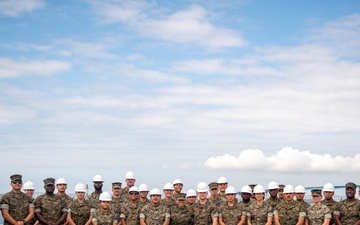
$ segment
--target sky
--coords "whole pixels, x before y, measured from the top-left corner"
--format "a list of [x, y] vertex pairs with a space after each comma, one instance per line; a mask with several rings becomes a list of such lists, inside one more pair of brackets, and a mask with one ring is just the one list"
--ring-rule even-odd
[[104, 190], [110, 190], [112, 181], [123, 182], [126, 171], [134, 171], [137, 185], [144, 183], [151, 188], [162, 188], [165, 183], [181, 178], [185, 190], [193, 188], [201, 181], [209, 183], [223, 176], [238, 190], [244, 185], [256, 183], [266, 186], [272, 180], [285, 184], [312, 186], [321, 186], [328, 182], [340, 186], [351, 180], [359, 185], [360, 156], [360, 2], [355, 0], [336, 1], [238, 0], [175, 0], [171, 1], [127, 0], [0, 0], [0, 194], [9, 190], [10, 174], [21, 173], [24, 181], [30, 180], [34, 182], [38, 191], [43, 191], [43, 179], [64, 177], [68, 182], [68, 192], [73, 192], [77, 183], [91, 184], [93, 176], [99, 174], [104, 177]]

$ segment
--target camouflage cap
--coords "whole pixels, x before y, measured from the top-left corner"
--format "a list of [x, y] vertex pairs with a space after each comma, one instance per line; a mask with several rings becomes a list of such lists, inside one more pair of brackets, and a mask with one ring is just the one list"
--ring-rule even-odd
[[284, 190], [285, 185], [283, 184], [279, 184], [279, 189], [277, 190]]
[[22, 181], [22, 175], [18, 174], [15, 174], [10, 176], [11, 181]]
[[218, 183], [216, 182], [210, 182], [212, 183], [208, 183], [210, 184], [208, 185], [211, 191], [212, 188], [213, 189], [217, 189], [218, 187]]
[[355, 190], [356, 190], [356, 184], [352, 182], [347, 182], [349, 183], [346, 183], [345, 187], [347, 188], [351, 188]]
[[253, 191], [254, 188], [257, 184], [250, 184], [248, 185]]
[[180, 193], [175, 196], [175, 200], [184, 199], [185, 201], [186, 194], [184, 193]]
[[121, 188], [122, 187], [122, 183], [120, 182], [113, 182], [112, 184], [112, 188]]
[[321, 196], [321, 189], [313, 189], [312, 191], [311, 189], [311, 193], [313, 196], [316, 195]]
[[45, 186], [46, 185], [54, 185], [55, 183], [55, 179], [53, 178], [47, 178], [43, 180]]

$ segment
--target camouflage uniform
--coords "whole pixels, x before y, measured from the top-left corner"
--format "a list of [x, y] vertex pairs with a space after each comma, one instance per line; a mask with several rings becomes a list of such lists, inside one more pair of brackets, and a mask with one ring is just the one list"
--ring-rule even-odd
[[218, 197], [222, 202], [227, 202], [226, 195], [220, 195], [220, 194], [219, 192]]
[[123, 200], [123, 202], [128, 202], [129, 200], [129, 188], [128, 187], [124, 187], [123, 189], [122, 187], [121, 197]]
[[161, 205], [164, 205], [170, 208], [174, 206], [177, 206], [175, 199], [171, 199], [171, 201], [169, 202], [165, 201], [165, 199], [162, 199], [160, 202]]
[[73, 198], [66, 194], [63, 196], [61, 196], [59, 195], [65, 203], [66, 206], [71, 202], [73, 201]]
[[298, 202], [305, 208], [305, 211], [309, 206], [310, 208], [310, 204], [304, 201], [300, 201], [302, 202]]
[[[20, 193], [16, 193], [12, 191], [10, 191], [2, 196], [0, 203], [0, 208], [3, 209], [7, 209], [9, 214], [17, 221], [22, 221], [26, 218], [29, 213], [29, 208], [34, 208], [34, 205], [31, 198], [25, 194], [21, 192]], [[10, 225], [9, 221], [4, 220], [4, 225]]]
[[132, 205], [129, 201], [127, 204], [126, 202], [122, 208], [123, 209], [120, 216], [121, 219], [125, 219], [127, 225], [139, 225], [140, 223], [139, 217], [140, 215], [140, 211], [142, 207], [140, 207], [139, 203], [136, 203], [136, 205]]
[[[54, 195], [50, 195], [46, 193], [37, 197], [34, 202], [35, 212], [35, 213], [39, 213], [40, 212], [45, 219], [50, 222], [54, 223], [59, 220], [63, 212], [67, 212], [67, 209], [65, 203], [60, 196]], [[42, 223], [39, 220], [40, 224]]]
[[220, 207], [221, 205], [225, 205], [227, 203], [227, 199], [225, 202], [223, 198], [218, 197], [215, 199], [208, 198], [208, 201], [212, 204], [217, 205], [215, 206]]
[[249, 207], [247, 214], [247, 219], [251, 221], [252, 225], [262, 225], [267, 223], [268, 219], [268, 217], [273, 217], [273, 208], [268, 204], [264, 202], [260, 205], [257, 204], [255, 200]]
[[173, 225], [192, 225], [193, 223], [194, 215], [193, 208], [191, 207], [185, 206], [184, 208], [180, 208], [176, 205], [170, 209], [171, 213], [171, 220], [170, 224]]
[[98, 222], [99, 225], [110, 225], [117, 224], [118, 222], [115, 218], [115, 217], [114, 213], [110, 210], [104, 211], [102, 208], [95, 212], [92, 218], [92, 222]]
[[339, 203], [336, 201], [332, 199], [328, 202], [327, 202], [324, 200], [321, 201], [321, 204], [323, 204], [327, 206], [330, 210], [331, 215], [331, 219], [329, 224], [331, 225], [335, 223], [334, 216], [335, 215], [340, 215], [339, 208]]
[[339, 202], [340, 220], [342, 224], [343, 225], [351, 225], [355, 224], [359, 219], [360, 221], [360, 201], [356, 199], [353, 200], [355, 201], [349, 202], [345, 199], [345, 200]]
[[141, 202], [139, 199], [138, 203], [140, 207], [141, 208], [142, 208], [146, 205], [152, 202], [148, 199], [147, 198], [145, 202]]
[[280, 224], [283, 225], [293, 225], [297, 224], [299, 217], [305, 217], [306, 214], [304, 206], [294, 201], [291, 203], [286, 203], [286, 201], [281, 201], [276, 207], [274, 211], [274, 215], [278, 215]]
[[225, 204], [219, 207], [218, 212], [219, 210], [219, 218], [222, 218], [222, 221], [227, 225], [236, 225], [241, 221], [241, 217], [242, 215], [246, 216], [246, 211], [244, 211], [242, 207], [239, 203], [235, 203], [235, 205], [234, 206], [230, 206], [227, 204]]
[[101, 208], [100, 203], [100, 202], [99, 198], [100, 194], [93, 192], [87, 197], [87, 199], [90, 203], [91, 204], [91, 208], [93, 208], [97, 210]]
[[122, 198], [116, 198], [112, 197], [112, 200], [110, 202], [110, 206], [109, 206], [111, 211], [115, 214], [115, 217], [117, 221], [120, 221], [120, 216], [122, 209], [124, 203], [123, 202]]
[[218, 216], [217, 207], [213, 204], [212, 204], [208, 201], [204, 204], [200, 204], [200, 202], [195, 202], [193, 206], [194, 214], [194, 225], [207, 225], [212, 224], [212, 218]]
[[177, 199], [176, 198], [185, 194], [186, 195], [185, 193], [174, 193], [173, 195], [173, 199]]
[[277, 200], [273, 200], [269, 198], [264, 201], [271, 206], [272, 206], [273, 209], [275, 209], [275, 208], [282, 200], [279, 198], [275, 199]]
[[331, 216], [330, 209], [326, 206], [322, 204], [321, 203], [320, 207], [316, 207], [313, 205], [312, 205], [306, 209], [306, 215], [310, 225], [321, 225], [324, 223], [324, 219], [327, 218], [331, 218]]
[[164, 205], [159, 204], [155, 206], [151, 203], [143, 207], [140, 212], [140, 218], [142, 218], [144, 219], [146, 224], [151, 225], [159, 225], [164, 223], [165, 219], [166, 218], [170, 218], [170, 211], [168, 207]]
[[91, 206], [89, 201], [87, 200], [81, 203], [76, 199], [76, 200], [71, 201], [68, 205], [68, 210], [71, 215], [71, 219], [73, 220], [76, 225], [85, 225], [88, 220], [89, 220], [91, 212]]

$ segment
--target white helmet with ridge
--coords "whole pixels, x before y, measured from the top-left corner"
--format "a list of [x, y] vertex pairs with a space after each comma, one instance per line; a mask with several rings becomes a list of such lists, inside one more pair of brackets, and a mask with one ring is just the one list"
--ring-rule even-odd
[[111, 193], [109, 193], [105, 191], [106, 192], [102, 192], [99, 197], [99, 200], [102, 201], [111, 201], [112, 199], [111, 195], [109, 194]]
[[135, 179], [135, 176], [134, 172], [130, 171], [128, 171], [125, 175], [125, 179]]
[[139, 192], [142, 192], [149, 191], [148, 186], [145, 184], [141, 184], [139, 187]]
[[93, 178], [93, 182], [103, 182], [103, 179], [101, 175], [95, 175]]
[[261, 185], [257, 185], [254, 187], [254, 191], [252, 192], [257, 193], [265, 193], [265, 188]]
[[232, 186], [228, 186], [225, 191], [225, 194], [236, 194], [236, 189]]
[[241, 188], [241, 193], [250, 193], [251, 195], [252, 191], [252, 190], [250, 186], [248, 185], [246, 185]]
[[284, 188], [283, 194], [284, 192], [284, 194], [289, 193], [294, 193], [295, 191], [294, 187], [291, 185], [286, 185]]
[[35, 190], [35, 186], [33, 182], [29, 181], [28, 181], [24, 183], [23, 188], [25, 190]]
[[227, 181], [225, 177], [222, 177], [218, 178], [217, 184], [218, 182], [218, 184], [227, 183]]
[[159, 189], [157, 188], [153, 188], [150, 192], [149, 194], [150, 196], [155, 195], [161, 195], [161, 193]]
[[200, 182], [197, 186], [197, 192], [208, 192], [208, 185], [204, 182]]
[[195, 196], [196, 198], [197, 195], [195, 190], [191, 189], [190, 188], [187, 192], [186, 197], [194, 197]]
[[274, 182], [276, 181], [271, 181], [268, 185], [268, 189], [270, 190], [275, 189], [279, 189], [279, 187], [278, 183]]
[[174, 190], [174, 188], [172, 184], [170, 183], [166, 183], [163, 188], [163, 190]]
[[75, 187], [75, 192], [86, 192], [86, 188], [84, 184], [80, 183], [78, 183]]
[[132, 186], [129, 190], [129, 192], [139, 192], [138, 188], [136, 186]]
[[322, 191], [330, 192], [334, 192], [335, 188], [333, 187], [335, 186], [330, 183], [326, 183], [323, 187], [323, 190]]
[[301, 185], [299, 185], [295, 187], [295, 193], [306, 193], [305, 187]]
[[179, 179], [175, 179], [173, 183], [173, 185], [178, 184], [183, 184], [181, 180]]
[[61, 184], [67, 184], [66, 180], [63, 178], [59, 178], [58, 180], [57, 178], [56, 185]]

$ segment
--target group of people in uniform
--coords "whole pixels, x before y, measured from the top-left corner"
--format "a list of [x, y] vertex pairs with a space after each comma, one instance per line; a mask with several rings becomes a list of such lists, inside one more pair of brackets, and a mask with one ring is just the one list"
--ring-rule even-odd
[[[93, 177], [94, 192], [87, 196], [87, 188], [84, 184], [80, 183], [75, 186], [75, 200], [66, 194], [67, 184], [64, 178], [55, 179], [51, 178], [44, 179], [44, 185], [45, 193], [33, 199], [34, 185], [31, 181], [23, 184], [21, 174], [15, 174], [10, 176], [12, 190], [2, 196], [0, 203], [1, 212], [4, 218], [4, 225], [105, 225], [244, 225], [360, 225], [360, 200], [356, 199], [356, 192], [357, 186], [352, 182], [346, 183], [345, 188], [346, 199], [339, 201], [333, 200], [334, 186], [329, 183], [325, 184], [322, 189], [311, 190], [313, 205], [304, 201], [305, 190], [304, 186], [280, 185], [273, 181], [269, 183], [266, 189], [261, 185], [244, 185], [240, 191], [241, 199], [236, 197], [237, 191], [233, 186], [229, 186], [226, 178], [220, 177], [216, 182], [206, 183], [202, 182], [198, 183], [195, 190], [191, 189], [183, 193], [183, 184], [179, 178], [164, 185], [162, 190], [155, 188], [149, 190], [147, 184], [135, 185], [136, 179], [135, 174], [129, 170], [125, 176], [126, 184], [123, 188], [121, 182], [112, 182], [112, 194], [102, 190], [104, 181], [100, 174]], [[269, 197], [265, 199], [268, 191]]]

